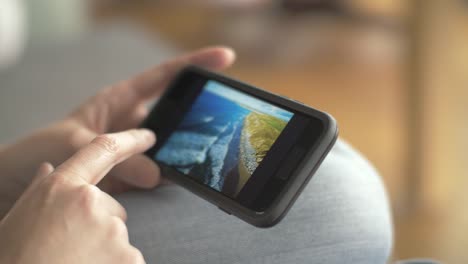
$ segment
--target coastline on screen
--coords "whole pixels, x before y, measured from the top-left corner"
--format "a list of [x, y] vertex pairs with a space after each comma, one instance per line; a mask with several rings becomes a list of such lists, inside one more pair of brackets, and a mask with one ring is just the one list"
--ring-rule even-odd
[[258, 99], [245, 93], [236, 90], [216, 81], [210, 80], [206, 84], [179, 125], [155, 155], [155, 160], [173, 168], [218, 191], [235, 198], [255, 171], [293, 115], [293, 113]]

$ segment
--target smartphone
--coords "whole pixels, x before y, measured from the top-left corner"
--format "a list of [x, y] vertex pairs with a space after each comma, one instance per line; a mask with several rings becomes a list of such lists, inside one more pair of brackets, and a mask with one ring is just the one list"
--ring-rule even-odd
[[272, 227], [284, 217], [334, 144], [338, 133], [336, 122], [331, 115], [314, 109], [294, 100], [246, 84], [207, 70], [193, 66], [188, 66], [180, 72], [154, 107], [143, 125], [156, 133], [158, 142], [145, 154], [160, 166], [162, 175], [215, 205], [226, 213], [231, 214], [257, 227]]

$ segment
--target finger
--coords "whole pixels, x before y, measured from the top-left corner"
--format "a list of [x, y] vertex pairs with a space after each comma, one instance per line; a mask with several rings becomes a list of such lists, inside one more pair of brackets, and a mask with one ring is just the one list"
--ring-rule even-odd
[[[138, 126], [143, 119], [141, 119], [143, 111], [140, 109], [135, 113], [135, 109], [153, 99], [165, 89], [169, 81], [183, 68], [187, 65], [191, 64], [213, 70], [220, 70], [229, 66], [234, 62], [235, 54], [233, 50], [225, 47], [210, 47], [173, 59], [151, 69], [130, 80], [104, 90], [90, 101], [90, 105], [101, 105], [109, 114], [108, 118], [102, 126], [107, 128], [107, 131], [118, 131]], [[86, 106], [75, 113], [83, 113]], [[123, 122], [122, 119], [127, 120]]]
[[99, 190], [100, 194], [99, 199], [100, 204], [104, 206], [101, 207], [111, 216], [115, 216], [119, 218], [123, 221], [125, 222], [127, 219], [127, 213], [124, 207], [116, 200], [113, 197], [106, 193]]
[[161, 180], [160, 174], [160, 170], [156, 163], [144, 155], [140, 154], [141, 155], [136, 155], [121, 163], [114, 167], [110, 173], [111, 177], [114, 177], [123, 182], [134, 187], [140, 188], [147, 189], [153, 188], [159, 184]]
[[[116, 242], [120, 244], [121, 243], [128, 244], [129, 242], [129, 238], [128, 229], [125, 222], [121, 218], [114, 216], [110, 218], [108, 218], [109, 222], [107, 224], [109, 234], [111, 239], [114, 238], [118, 238], [116, 239], [112, 239]], [[119, 263], [126, 263], [124, 262], [116, 262]]]
[[108, 175], [100, 181], [97, 185], [101, 190], [107, 193], [114, 195], [126, 192], [133, 190], [136, 190], [137, 188], [119, 180], [114, 178], [112, 175]]
[[48, 162], [43, 162], [45, 163], [41, 163], [37, 170], [36, 174], [33, 179], [31, 183], [28, 188], [28, 190], [32, 188], [38, 184], [41, 180], [45, 178], [49, 175], [54, 171], [54, 168], [52, 164]]
[[115, 128], [122, 119], [122, 117], [127, 118], [138, 105], [148, 102], [161, 93], [166, 87], [169, 81], [184, 67], [189, 64], [192, 64], [212, 70], [221, 70], [231, 65], [235, 59], [235, 52], [230, 48], [218, 46], [199, 50], [166, 62], [147, 71], [130, 80], [104, 90], [90, 100], [76, 111], [72, 114], [79, 118], [88, 120], [90, 116], [94, 116], [97, 106], [101, 107], [101, 110], [109, 114], [108, 119], [103, 119], [95, 122], [99, 123], [102, 131], [109, 131], [108, 125], [111, 124], [111, 131], [119, 131]]
[[43, 162], [39, 167], [37, 171], [36, 178], [42, 178], [47, 176], [53, 172], [54, 170], [54, 168], [52, 164], [48, 162]]
[[135, 154], [140, 153], [150, 148], [155, 142], [155, 137], [154, 133], [146, 129], [134, 129], [126, 131], [112, 134], [107, 134], [96, 137], [91, 143], [81, 149], [74, 155], [57, 168], [54, 172], [60, 175], [68, 175], [72, 174], [83, 180], [87, 183], [95, 185], [110, 171], [112, 167]]
[[48, 162], [43, 162], [45, 163], [41, 163], [33, 180], [31, 184], [32, 185], [51, 174], [54, 170], [54, 168], [52, 164]]
[[130, 81], [130, 87], [137, 95], [140, 100], [149, 100], [161, 93], [168, 83], [181, 69], [190, 64], [196, 65], [205, 68], [212, 70], [221, 70], [231, 65], [235, 59], [235, 53], [232, 49], [224, 47], [213, 47], [200, 50], [164, 63], [149, 70], [138, 76]]
[[147, 116], [149, 111], [147, 107], [144, 103], [139, 104], [136, 108], [129, 110], [130, 113], [126, 112], [128, 113], [122, 112], [121, 114], [117, 114], [115, 115], [117, 120], [113, 120], [109, 123], [113, 124], [109, 128], [110, 131], [121, 131], [137, 127], [142, 123]]

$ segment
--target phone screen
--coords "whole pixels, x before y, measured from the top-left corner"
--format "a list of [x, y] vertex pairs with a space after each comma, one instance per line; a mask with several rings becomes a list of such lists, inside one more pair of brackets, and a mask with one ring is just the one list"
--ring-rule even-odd
[[180, 122], [154, 155], [155, 160], [173, 168], [203, 184], [232, 198], [236, 198], [250, 180], [256, 176], [255, 172], [292, 118], [294, 113], [213, 80], [208, 80], [203, 87]]

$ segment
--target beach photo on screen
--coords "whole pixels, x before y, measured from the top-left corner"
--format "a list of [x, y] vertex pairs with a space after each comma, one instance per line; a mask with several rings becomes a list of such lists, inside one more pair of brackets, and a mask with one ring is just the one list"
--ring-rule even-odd
[[208, 81], [179, 125], [155, 155], [155, 159], [181, 172], [214, 189], [234, 198], [252, 175], [293, 115], [292, 113], [215, 81]]

